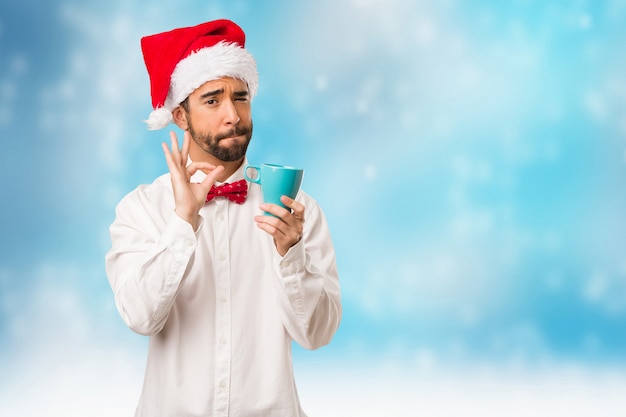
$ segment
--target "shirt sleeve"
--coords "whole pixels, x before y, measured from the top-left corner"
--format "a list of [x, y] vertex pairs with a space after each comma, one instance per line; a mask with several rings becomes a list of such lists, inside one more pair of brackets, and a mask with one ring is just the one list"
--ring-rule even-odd
[[116, 306], [125, 323], [135, 332], [145, 335], [153, 335], [161, 331], [165, 324], [170, 310], [183, 280], [184, 272], [197, 246], [197, 238], [191, 226], [172, 211], [170, 217], [161, 221], [149, 212], [141, 203], [140, 199], [131, 196], [123, 200], [116, 209], [116, 217], [110, 229], [112, 247], [105, 257], [107, 275], [115, 296]]
[[313, 199], [304, 202], [306, 208], [303, 237], [299, 243], [295, 245], [282, 257], [276, 252], [274, 263], [277, 279], [277, 284], [283, 317], [285, 327], [295, 341], [303, 347], [309, 349], [316, 349], [329, 343], [334, 335], [341, 321], [342, 310], [340, 296], [340, 289], [334, 249], [326, 220], [322, 211]]

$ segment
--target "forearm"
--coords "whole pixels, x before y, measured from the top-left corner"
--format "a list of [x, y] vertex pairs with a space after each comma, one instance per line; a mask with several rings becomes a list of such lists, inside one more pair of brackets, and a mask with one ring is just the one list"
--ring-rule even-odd
[[304, 269], [281, 277], [283, 288], [278, 290], [284, 291], [286, 303], [283, 307], [285, 325], [294, 340], [303, 347], [309, 349], [316, 349], [329, 343], [333, 337], [339, 325], [342, 313], [340, 297], [340, 291], [336, 273], [328, 272], [324, 275]]
[[111, 227], [112, 248], [106, 256], [106, 267], [109, 280], [115, 295], [116, 306], [123, 319], [130, 328], [140, 334], [149, 335], [158, 333], [164, 326], [183, 278], [185, 270], [191, 256], [195, 250], [196, 242], [191, 226], [174, 214], [159, 236], [151, 236], [128, 226], [121, 220], [117, 220]]
[[308, 228], [301, 242], [291, 248], [284, 258], [275, 258], [275, 264], [277, 288], [282, 305], [283, 319], [285, 327], [295, 341], [302, 346], [309, 349], [316, 349], [330, 342], [339, 325], [342, 313], [339, 282], [335, 259], [335, 254], [323, 215], [319, 214], [307, 217]]

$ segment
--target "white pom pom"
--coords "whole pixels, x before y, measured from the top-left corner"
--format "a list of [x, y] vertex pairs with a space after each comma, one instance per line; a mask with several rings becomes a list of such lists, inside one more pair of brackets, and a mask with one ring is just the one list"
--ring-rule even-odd
[[171, 112], [164, 107], [160, 107], [150, 113], [149, 118], [145, 122], [149, 130], [156, 130], [164, 128], [173, 121], [173, 117]]

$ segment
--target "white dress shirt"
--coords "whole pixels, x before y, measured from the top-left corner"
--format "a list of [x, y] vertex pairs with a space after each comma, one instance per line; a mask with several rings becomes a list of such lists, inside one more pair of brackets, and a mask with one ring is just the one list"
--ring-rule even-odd
[[[302, 240], [281, 257], [276, 250], [271, 236], [256, 226], [254, 215], [260, 215], [261, 191], [257, 184], [250, 184], [247, 200], [242, 206], [219, 197], [208, 203], [200, 210], [201, 221], [197, 231], [175, 214], [170, 175], [166, 174], [128, 194], [116, 207], [116, 218], [110, 229], [112, 246], [106, 257], [106, 268], [118, 310], [126, 324], [136, 332], [150, 337], [144, 384], [136, 415], [150, 417], [223, 416], [306, 416], [300, 406], [292, 369], [291, 344], [293, 339], [306, 349], [315, 349], [329, 343], [341, 320], [340, 290], [333, 247], [325, 218], [317, 203], [302, 190], [296, 199], [306, 207]], [[225, 182], [243, 179], [243, 166]], [[199, 171], [191, 181], [200, 182], [205, 176]]]

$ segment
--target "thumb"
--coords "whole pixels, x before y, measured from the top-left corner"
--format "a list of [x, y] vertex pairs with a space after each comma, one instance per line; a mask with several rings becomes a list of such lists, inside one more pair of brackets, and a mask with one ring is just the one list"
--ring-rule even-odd
[[219, 176], [224, 170], [225, 169], [221, 164], [210, 171], [205, 178], [201, 183], [201, 189], [207, 193], [208, 193], [211, 188], [216, 181], [216, 180]]

